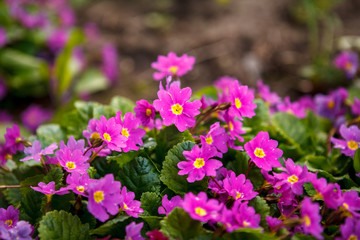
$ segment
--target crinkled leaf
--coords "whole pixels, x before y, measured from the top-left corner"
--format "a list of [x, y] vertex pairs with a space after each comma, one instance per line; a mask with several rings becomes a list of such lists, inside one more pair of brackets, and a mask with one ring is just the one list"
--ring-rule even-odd
[[116, 112], [121, 111], [123, 115], [128, 112], [134, 112], [133, 108], [134, 109], [136, 105], [133, 101], [127, 98], [119, 96], [116, 96], [111, 99], [110, 105], [114, 110]]
[[23, 219], [30, 222], [33, 226], [42, 216], [41, 208], [42, 204], [42, 199], [43, 199], [45, 195], [32, 189], [29, 187], [27, 188], [21, 188], [21, 196], [22, 194], [21, 202], [20, 215], [20, 219]]
[[90, 238], [89, 231], [89, 224], [82, 224], [78, 216], [74, 216], [71, 214], [64, 211], [58, 211], [54, 210], [56, 211], [49, 212], [43, 217], [39, 224], [38, 232], [39, 230], [39, 236], [41, 240], [45, 240], [49, 239], [54, 240], [86, 240]]
[[91, 235], [98, 235], [103, 236], [108, 234], [117, 226], [115, 225], [126, 220], [129, 218], [130, 218], [130, 216], [124, 215], [119, 215], [113, 219], [109, 220], [99, 227], [90, 231]]
[[116, 162], [110, 161], [106, 161], [106, 159], [104, 158], [98, 158], [93, 161], [92, 165], [95, 169], [96, 170], [95, 174], [95, 178], [98, 179], [103, 177], [107, 174], [114, 174], [115, 177], [119, 175], [120, 168], [119, 167]]
[[65, 140], [66, 136], [64, 132], [58, 124], [44, 124], [39, 127], [36, 132], [38, 136], [42, 146], [43, 149], [53, 143], [58, 143], [62, 140]]
[[68, 193], [70, 194], [60, 195], [53, 195], [51, 201], [51, 209], [54, 210], [60, 210], [69, 211], [72, 205], [71, 202], [75, 200], [74, 194], [72, 193]]
[[161, 198], [157, 193], [153, 192], [144, 192], [141, 196], [140, 202], [141, 200], [141, 206], [144, 211], [144, 214], [142, 215], [146, 215], [153, 216], [158, 215], [158, 208], [161, 204]]
[[200, 222], [192, 219], [190, 217], [183, 209], [175, 207], [171, 213], [160, 222], [161, 228], [161, 232], [170, 237], [174, 239], [194, 239], [198, 236], [203, 232], [202, 225]]
[[265, 126], [269, 125], [270, 116], [269, 113], [269, 108], [262, 99], [255, 99], [254, 102], [257, 106], [256, 110], [255, 108], [255, 113], [256, 115], [251, 118], [244, 118], [243, 125], [246, 127], [250, 127], [257, 130], [257, 132], [263, 130], [262, 128]]
[[203, 180], [194, 182], [195, 183], [189, 183], [186, 179], [188, 175], [177, 175], [180, 170], [177, 165], [181, 161], [187, 161], [183, 154], [183, 151], [190, 151], [195, 144], [192, 142], [187, 141], [187, 142], [180, 143], [174, 146], [168, 153], [164, 160], [160, 179], [167, 187], [176, 193], [182, 195], [188, 192], [194, 192], [196, 193], [202, 191], [206, 191], [208, 183], [206, 176]]
[[250, 200], [248, 205], [254, 207], [255, 210], [257, 214], [258, 214], [261, 216], [261, 220], [260, 224], [262, 227], [266, 227], [267, 225], [265, 217], [270, 215], [270, 208], [266, 201], [260, 197], [258, 196], [257, 195], [254, 199]]
[[63, 185], [62, 183], [63, 179], [63, 172], [60, 168], [56, 166], [52, 166], [47, 174], [42, 180], [42, 182], [46, 183], [46, 184], [53, 181], [55, 182], [57, 188]]

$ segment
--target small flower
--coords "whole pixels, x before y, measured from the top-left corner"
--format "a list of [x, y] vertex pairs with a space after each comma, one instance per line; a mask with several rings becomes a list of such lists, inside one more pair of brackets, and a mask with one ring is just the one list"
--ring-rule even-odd
[[5, 141], [5, 147], [7, 147], [10, 151], [13, 155], [14, 154], [18, 151], [23, 151], [24, 149], [24, 147], [22, 141], [24, 140], [22, 136], [21, 138], [20, 131], [20, 130], [17, 124], [13, 124], [12, 128], [7, 128], [6, 130], [6, 134], [4, 135]]
[[244, 138], [240, 135], [246, 133], [246, 131], [242, 129], [243, 124], [242, 123], [242, 122], [231, 116], [227, 113], [224, 116], [224, 120], [227, 124], [228, 128], [228, 131], [232, 140], [238, 139], [238, 141], [243, 142], [244, 140]]
[[16, 239], [21, 240], [30, 240], [34, 239], [32, 237], [34, 231], [34, 227], [29, 224], [28, 222], [24, 221], [20, 221], [12, 228], [8, 229], [2, 228], [0, 226], [0, 233], [1, 239], [6, 240], [12, 240]]
[[323, 178], [317, 179], [314, 177], [310, 179], [312, 184], [313, 184], [314, 188], [317, 192], [315, 196], [316, 199], [320, 199], [324, 201], [327, 207], [333, 209], [337, 209], [340, 205], [342, 202], [342, 195], [341, 190], [338, 184], [337, 183], [333, 184], [333, 183], [328, 184], [326, 180], [326, 179]]
[[87, 173], [82, 174], [82, 175], [78, 172], [73, 172], [73, 173], [68, 175], [66, 179], [66, 183], [69, 184], [68, 187], [69, 190], [70, 188], [73, 192], [87, 197], [87, 193], [89, 186], [89, 185], [92, 181]]
[[213, 157], [219, 155], [215, 148], [210, 147], [206, 145], [200, 148], [195, 144], [191, 151], [184, 151], [183, 154], [188, 161], [179, 162], [177, 166], [181, 169], [178, 173], [180, 175], [184, 175], [188, 174], [187, 181], [190, 182], [198, 181], [202, 180], [205, 176], [216, 176], [216, 169], [221, 168], [222, 164], [219, 160], [211, 159]]
[[120, 207], [129, 215], [136, 218], [143, 213], [143, 209], [141, 207], [140, 209], [141, 202], [136, 200], [134, 200], [135, 196], [134, 192], [130, 192], [132, 191], [127, 192], [127, 188], [124, 186], [121, 191], [120, 202]]
[[169, 240], [169, 238], [165, 236], [164, 235], [163, 233], [156, 229], [151, 231], [150, 231], [145, 234], [149, 237], [150, 240]]
[[357, 218], [347, 217], [344, 224], [340, 226], [340, 229], [342, 237], [336, 238], [336, 240], [355, 240], [360, 239], [360, 227], [359, 229], [360, 223], [360, 219]]
[[346, 107], [344, 106], [344, 102], [348, 96], [348, 94], [347, 90], [343, 88], [339, 88], [329, 93], [329, 95], [324, 95], [320, 94], [316, 95], [314, 101], [315, 101], [316, 111], [320, 116], [331, 119], [333, 122], [339, 117], [345, 114], [346, 112]]
[[13, 228], [17, 223], [19, 219], [19, 210], [10, 205], [7, 209], [1, 208], [0, 209], [0, 227], [3, 226], [7, 229]]
[[311, 199], [307, 197], [305, 197], [305, 198], [302, 202], [300, 211], [301, 217], [303, 221], [303, 224], [302, 224], [304, 232], [307, 234], [311, 234], [317, 238], [319, 239], [323, 239], [323, 236], [320, 234], [324, 231], [321, 225], [321, 216], [319, 213], [320, 209], [319, 208], [319, 204], [317, 203], [312, 203]]
[[159, 111], [161, 116], [163, 120], [163, 124], [167, 126], [174, 124], [178, 129], [181, 132], [185, 131], [186, 129], [195, 126], [195, 116], [201, 113], [197, 110], [201, 107], [201, 103], [199, 100], [195, 100], [192, 102], [188, 102], [191, 96], [192, 90], [188, 87], [181, 90], [177, 84], [171, 84], [169, 90], [160, 89], [157, 94], [159, 98], [154, 101], [153, 104], [156, 110]]
[[40, 125], [48, 121], [52, 118], [53, 114], [52, 111], [39, 107], [41, 106], [35, 105], [30, 105], [21, 115], [21, 119], [23, 124], [29, 129], [34, 132], [38, 127]]
[[271, 171], [273, 167], [282, 167], [278, 159], [282, 156], [283, 153], [281, 149], [276, 148], [279, 143], [275, 140], [269, 139], [269, 134], [266, 132], [260, 131], [255, 138], [245, 144], [244, 147], [247, 153], [250, 157], [252, 162], [254, 162], [256, 166], [267, 171]]
[[141, 230], [144, 224], [143, 222], [136, 224], [135, 222], [131, 222], [130, 224], [126, 226], [125, 231], [126, 229], [126, 233], [125, 240], [141, 240], [145, 239], [141, 236]]
[[153, 74], [153, 78], [156, 80], [160, 80], [167, 76], [176, 76], [180, 77], [186, 74], [187, 72], [191, 71], [195, 62], [195, 58], [186, 54], [184, 54], [180, 57], [176, 57], [178, 56], [173, 52], [169, 52], [167, 56], [158, 56], [157, 62], [152, 62], [151, 67], [159, 71]]
[[102, 57], [103, 61], [102, 66], [102, 70], [105, 76], [109, 79], [110, 83], [114, 83], [117, 78], [118, 78], [119, 72], [119, 68], [118, 66], [119, 62], [116, 48], [114, 45], [107, 43], [102, 49]]
[[113, 117], [108, 120], [103, 116], [102, 115], [99, 121], [97, 121], [96, 131], [99, 135], [100, 138], [106, 143], [108, 148], [111, 150], [117, 151], [121, 151], [121, 148], [125, 148], [126, 146], [125, 142], [127, 141], [127, 137], [121, 133], [121, 126], [118, 126], [120, 125], [116, 123], [115, 117], [114, 119]]
[[52, 32], [47, 40], [47, 45], [54, 53], [58, 53], [63, 49], [67, 42], [69, 37], [69, 34], [67, 30], [63, 29], [57, 29]]
[[349, 77], [350, 79], [354, 77], [357, 71], [359, 64], [358, 60], [358, 56], [356, 53], [352, 52], [343, 52], [336, 56], [336, 57], [334, 61], [334, 65], [339, 69], [344, 71], [348, 79]]
[[230, 89], [234, 88], [235, 85], [236, 87], [240, 86], [240, 85], [239, 81], [235, 78], [227, 76], [222, 76], [224, 77], [221, 77], [215, 81], [214, 86], [220, 90], [219, 92], [218, 90], [218, 98], [220, 103], [230, 102], [231, 101], [230, 96]]
[[272, 231], [276, 230], [277, 227], [281, 224], [282, 224], [282, 221], [277, 218], [269, 216], [266, 216], [266, 220], [269, 226], [269, 227], [271, 230]]
[[352, 125], [347, 128], [345, 124], [341, 125], [339, 131], [341, 135], [345, 140], [343, 140], [337, 139], [333, 137], [331, 138], [331, 142], [334, 143], [334, 147], [337, 148], [341, 149], [341, 152], [347, 156], [353, 157], [357, 149], [359, 148], [360, 144], [360, 132], [359, 128], [355, 125]]
[[238, 117], [242, 121], [244, 116], [245, 117], [251, 118], [255, 115], [255, 111], [253, 110], [257, 108], [257, 104], [253, 103], [254, 97], [254, 93], [248, 89], [248, 86], [239, 86], [239, 84], [233, 84], [229, 90], [230, 92], [230, 96], [231, 106], [228, 111], [230, 115]]
[[134, 109], [134, 111], [136, 114], [136, 118], [140, 119], [141, 122], [143, 126], [147, 126], [151, 120], [155, 119], [155, 108], [145, 100], [143, 99], [141, 100], [136, 102], [136, 106], [137, 105]]
[[163, 199], [162, 200], [162, 207], [161, 205], [158, 209], [158, 213], [160, 214], [164, 214], [168, 215], [174, 208], [180, 206], [182, 200], [180, 196], [175, 196], [169, 200], [167, 195], [164, 195]]
[[12, 155], [10, 151], [5, 145], [1, 144], [0, 145], [0, 166], [2, 166], [6, 164], [9, 159], [12, 159]]
[[107, 174], [102, 178], [96, 181], [90, 182], [88, 190], [88, 204], [87, 206], [90, 213], [94, 215], [94, 217], [103, 222], [107, 220], [109, 216], [107, 213], [114, 215], [119, 212], [119, 205], [121, 201], [120, 191], [121, 185], [120, 181], [115, 181], [113, 174]]
[[227, 143], [229, 139], [229, 136], [225, 133], [225, 128], [221, 127], [219, 122], [216, 122], [210, 126], [210, 129], [206, 136], [200, 136], [201, 138], [201, 144], [204, 145], [208, 145], [214, 147], [218, 150], [223, 153], [226, 153], [228, 150]]
[[40, 187], [35, 187], [29, 186], [34, 190], [40, 192], [46, 195], [47, 197], [47, 202], [50, 202], [51, 200], [52, 195], [56, 194], [59, 195], [63, 195], [69, 193], [67, 187], [60, 188], [59, 190], [55, 190], [55, 182], [53, 181], [47, 184], [42, 182], [39, 182], [38, 185]]
[[219, 220], [221, 216], [220, 213], [221, 208], [222, 209], [223, 205], [216, 200], [214, 199], [209, 199], [209, 201], [205, 192], [200, 192], [196, 197], [193, 193], [189, 192], [189, 193], [185, 194], [184, 199], [182, 203], [182, 206], [185, 211], [189, 213], [190, 217], [196, 220], [203, 221], [201, 222], [206, 222], [210, 220], [215, 220], [215, 221]]
[[273, 106], [281, 102], [281, 98], [275, 93], [270, 91], [270, 89], [268, 85], [263, 84], [263, 82], [261, 79], [257, 81], [258, 92], [261, 98], [266, 102], [270, 104], [270, 106]]
[[350, 216], [360, 217], [360, 214], [357, 212], [360, 211], [360, 199], [357, 192], [355, 191], [346, 191], [348, 192], [344, 192], [342, 196], [342, 202], [340, 206], [340, 209], [345, 212], [345, 215]]
[[300, 104], [299, 102], [293, 102], [292, 104], [289, 97], [285, 97], [284, 102], [277, 104], [277, 110], [281, 112], [286, 112], [290, 114], [294, 115], [299, 118], [305, 118], [306, 116], [306, 111], [305, 107]]
[[53, 154], [54, 152], [58, 147], [56, 143], [53, 143], [47, 147], [43, 149], [41, 149], [41, 145], [40, 141], [36, 140], [32, 143], [32, 146], [30, 147], [25, 148], [24, 153], [27, 155], [31, 155], [19, 160], [21, 161], [25, 161], [33, 159], [34, 160], [40, 163], [42, 156]]
[[237, 201], [243, 201], [250, 200], [254, 198], [258, 195], [258, 193], [253, 191], [253, 186], [250, 180], [245, 178], [245, 174], [241, 174], [238, 176], [233, 172], [231, 172], [223, 181], [223, 186], [230, 196], [231, 196]]
[[360, 99], [359, 99], [356, 97], [354, 97], [354, 102], [351, 106], [351, 110], [353, 114], [353, 115], [358, 116], [360, 116]]

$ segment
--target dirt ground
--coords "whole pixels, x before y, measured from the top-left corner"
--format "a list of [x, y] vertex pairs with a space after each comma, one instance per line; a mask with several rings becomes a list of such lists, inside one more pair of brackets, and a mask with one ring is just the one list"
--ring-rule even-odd
[[[155, 61], [158, 55], [164, 55], [171, 51], [181, 54], [186, 53], [196, 57], [196, 64], [194, 70], [182, 78], [182, 86], [191, 86], [194, 91], [212, 83], [219, 77], [226, 75], [236, 77], [244, 84], [254, 87], [257, 79], [261, 78], [282, 96], [289, 95], [294, 96], [306, 93], [310, 93], [314, 90], [310, 82], [298, 75], [299, 68], [310, 62], [308, 48], [309, 39], [307, 28], [291, 19], [289, 12], [289, 0], [231, 0], [228, 5], [220, 5], [214, 0], [151, 0], [103, 0], [93, 2], [79, 11], [81, 23], [90, 22], [96, 23], [105, 39], [111, 41], [116, 44], [120, 57], [121, 76], [116, 85], [110, 90], [93, 96], [94, 100], [107, 103], [112, 96], [121, 95], [136, 100], [141, 98], [154, 99], [158, 88], [158, 83], [151, 79], [153, 71], [150, 66], [151, 62]], [[360, 35], [360, 0], [345, 0], [335, 10], [342, 22], [336, 33], [337, 36], [346, 35]]]

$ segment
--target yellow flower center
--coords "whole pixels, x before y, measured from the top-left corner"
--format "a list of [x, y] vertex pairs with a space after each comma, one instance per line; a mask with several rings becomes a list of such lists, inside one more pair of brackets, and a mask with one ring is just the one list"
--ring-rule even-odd
[[349, 205], [345, 203], [343, 203], [343, 207], [346, 209], [349, 209]]
[[5, 221], [5, 225], [9, 226], [8, 227], [12, 226], [13, 222], [10, 218], [9, 220], [7, 220]]
[[352, 140], [351, 140], [347, 142], [348, 147], [352, 150], [357, 150], [358, 148], [358, 143]]
[[262, 148], [256, 148], [254, 152], [255, 156], [256, 156], [260, 158], [262, 158], [266, 156]]
[[169, 70], [172, 74], [173, 72], [173, 75], [177, 75], [176, 74], [179, 68], [177, 67], [179, 66], [171, 66], [170, 68], [169, 66]]
[[298, 177], [294, 175], [293, 175], [289, 177], [288, 176], [287, 181], [292, 184], [297, 182], [298, 181]]
[[243, 221], [243, 226], [245, 227], [247, 227], [251, 224], [249, 222], [245, 221]]
[[242, 193], [237, 192], [236, 197], [236, 199], [242, 198], [242, 196], [243, 198]]
[[181, 115], [183, 110], [183, 107], [177, 103], [177, 104], [172, 105], [171, 107], [173, 114], [177, 115]]
[[96, 191], [93, 196], [95, 201], [98, 203], [102, 201], [103, 199], [104, 201], [104, 192], [102, 191]]
[[350, 62], [346, 62], [345, 67], [346, 70], [351, 70], [353, 68], [353, 64]]
[[100, 134], [96, 132], [94, 132], [93, 134], [92, 132], [91, 139], [96, 140], [94, 139], [99, 139], [100, 138]]
[[128, 138], [129, 137], [129, 133], [127, 129], [125, 128], [123, 128], [121, 132], [122, 135]]
[[193, 165], [197, 168], [199, 169], [200, 168], [204, 166], [205, 164], [204, 159], [202, 158], [196, 158], [196, 159]]
[[328, 107], [329, 109], [333, 109], [335, 106], [335, 104], [333, 100], [330, 100], [328, 103]]
[[17, 137], [15, 140], [16, 143], [20, 143], [22, 140], [22, 138], [21, 137]]
[[76, 168], [76, 164], [73, 162], [67, 162], [66, 165], [67, 168], [71, 170]]
[[241, 100], [240, 102], [239, 98], [235, 98], [235, 105], [237, 109], [240, 109], [242, 105]]
[[75, 188], [80, 192], [84, 192], [85, 189], [84, 186], [79, 186]]
[[213, 143], [213, 138], [212, 140], [211, 134], [209, 137], [205, 139], [206, 143], [210, 145]]
[[232, 122], [229, 122], [228, 126], [229, 124], [229, 128], [232, 132], [234, 130], [234, 126]]
[[350, 240], [357, 240], [358, 239], [357, 236], [353, 235], [352, 235], [347, 239]]
[[308, 228], [311, 224], [311, 221], [309, 217], [307, 216], [309, 215], [305, 215], [304, 218], [305, 224]]
[[110, 136], [108, 133], [104, 133], [103, 136], [104, 139], [110, 142], [111, 141], [111, 137]]
[[200, 207], [196, 207], [198, 208], [195, 208], [195, 213], [200, 216], [201, 216], [201, 217], [206, 215], [207, 214], [206, 210]]
[[152, 113], [151, 109], [147, 108], [149, 109], [146, 109], [146, 116], [150, 116]]
[[123, 204], [123, 209], [126, 210], [128, 209], [128, 207], [124, 202]]
[[6, 160], [11, 159], [12, 159], [12, 155], [8, 153], [5, 155], [5, 159], [8, 159]]

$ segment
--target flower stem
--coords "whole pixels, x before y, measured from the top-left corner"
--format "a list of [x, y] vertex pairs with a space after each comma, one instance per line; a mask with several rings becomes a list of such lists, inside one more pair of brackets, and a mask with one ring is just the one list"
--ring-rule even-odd
[[103, 149], [107, 146], [106, 142], [99, 150], [92, 155], [88, 162], [89, 163], [91, 163], [102, 149]]

